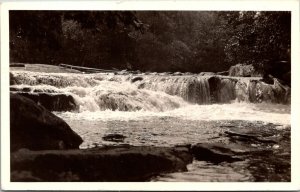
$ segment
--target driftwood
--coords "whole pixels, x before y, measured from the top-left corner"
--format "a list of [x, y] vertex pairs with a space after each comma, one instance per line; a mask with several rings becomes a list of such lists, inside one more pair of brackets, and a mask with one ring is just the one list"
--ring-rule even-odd
[[102, 73], [100, 72], [107, 73], [119, 73], [119, 72], [134, 73], [134, 74], [138, 73], [138, 71], [134, 71], [120, 70], [116, 69], [112, 70], [108, 70], [104, 69], [94, 68], [78, 66], [66, 64], [59, 64], [60, 68], [61, 67], [72, 69], [75, 69], [83, 72], [90, 73]]
[[94, 72], [116, 72], [116, 70], [107, 70], [95, 68], [84, 67], [71, 65], [65, 64], [59, 64], [60, 68], [61, 67], [67, 68], [74, 69], [81, 71], [93, 73]]

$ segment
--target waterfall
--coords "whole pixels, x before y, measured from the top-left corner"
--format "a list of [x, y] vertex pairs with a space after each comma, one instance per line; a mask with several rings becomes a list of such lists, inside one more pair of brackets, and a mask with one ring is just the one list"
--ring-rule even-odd
[[235, 99], [236, 97], [235, 87], [236, 85], [236, 81], [229, 79], [221, 79], [219, 85], [217, 89], [217, 101], [221, 103], [226, 103], [231, 101]]
[[32, 94], [47, 93], [50, 95], [55, 95], [57, 99], [55, 102], [56, 106], [57, 100], [61, 101], [65, 98], [57, 96], [63, 93], [68, 95], [72, 95], [76, 103], [79, 107], [79, 112], [86, 111], [112, 110], [127, 111], [134, 111], [138, 110], [153, 111], [157, 112], [170, 110], [188, 105], [181, 97], [172, 96], [163, 92], [144, 89], [138, 89], [137, 85], [131, 82], [132, 76], [119, 76], [111, 74], [96, 74], [92, 75], [80, 74], [52, 74], [28, 72], [14, 72], [13, 74], [16, 84], [11, 86], [11, 91], [17, 92], [21, 92], [24, 97], [27, 94], [29, 98], [33, 98]]
[[141, 84], [143, 88], [152, 90], [157, 91], [161, 91], [171, 95], [175, 95], [180, 97], [189, 102], [194, 103], [203, 104], [210, 103], [210, 95], [209, 84], [207, 78], [207, 77], [188, 76], [184, 77], [180, 76], [166, 76], [168, 77], [160, 76], [146, 76]]
[[[281, 84], [276, 78], [273, 84], [268, 84], [262, 81], [258, 78], [238, 78], [225, 76], [209, 75], [205, 76], [193, 75], [176, 76], [168, 74], [164, 74], [136, 75], [132, 74], [122, 75], [116, 75], [112, 73], [83, 74], [44, 73], [13, 71], [12, 74], [14, 84], [11, 85], [11, 91], [24, 93], [22, 95], [30, 95], [31, 99], [33, 94], [46, 93], [49, 95], [56, 95], [55, 97], [51, 97], [56, 106], [58, 105], [57, 99], [62, 102], [63, 98], [58, 95], [71, 95], [74, 99], [80, 111], [99, 111], [108, 110], [131, 111], [143, 110], [146, 111], [167, 111], [182, 107], [191, 104], [204, 104], [240, 102], [249, 102], [258, 103], [262, 102], [279, 103], [290, 103], [290, 88]], [[73, 101], [63, 101], [64, 104], [73, 103]]]

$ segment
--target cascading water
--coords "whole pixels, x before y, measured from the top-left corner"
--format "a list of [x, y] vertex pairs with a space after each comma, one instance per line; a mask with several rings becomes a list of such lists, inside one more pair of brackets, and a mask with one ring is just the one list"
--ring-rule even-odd
[[152, 90], [166, 92], [167, 94], [174, 95], [178, 96], [189, 102], [202, 104], [203, 103], [209, 103], [210, 101], [210, 94], [209, 85], [207, 79], [207, 77], [202, 77], [186, 76], [188, 77], [174, 76], [167, 77], [161, 76], [148, 76], [150, 77], [145, 77], [143, 82], [138, 86], [143, 88]]
[[102, 111], [106, 110], [133, 111], [139, 110], [150, 111], [164, 111], [173, 109], [184, 106], [187, 104], [182, 98], [169, 95], [163, 92], [158, 92], [145, 89], [138, 89], [136, 85], [130, 82], [131, 76], [100, 75], [84, 75], [46, 74], [39, 74], [28, 72], [23, 72], [14, 74], [17, 84], [11, 86], [11, 90], [24, 92], [26, 90], [33, 93], [40, 92], [45, 92], [52, 94], [62, 93], [72, 95], [79, 107], [79, 111]]
[[267, 84], [256, 78], [238, 78], [214, 76], [199, 76], [195, 75], [183, 76], [157, 75], [149, 75], [139, 76], [130, 74], [128, 75], [100, 74], [53, 74], [26, 72], [13, 72], [14, 77], [16, 84], [11, 87], [16, 88], [22, 86], [32, 90], [39, 89], [48, 92], [60, 92], [72, 95], [80, 107], [80, 111], [88, 110], [93, 111], [111, 109], [111, 110], [130, 111], [142, 110], [149, 111], [164, 111], [173, 109], [187, 105], [187, 102], [197, 104], [229, 103], [235, 100], [247, 102], [259, 102], [286, 103], [289, 101], [290, 89], [281, 85], [276, 79], [273, 85]]
[[[82, 137], [84, 141], [80, 148], [86, 148], [104, 145], [115, 145], [115, 143], [101, 139], [108, 134], [120, 134], [125, 136], [123, 143], [134, 145], [172, 146], [182, 144], [193, 144], [210, 141], [227, 143], [228, 141], [220, 136], [225, 133], [223, 126], [247, 127], [247, 129], [255, 129], [262, 126], [264, 130], [272, 123], [272, 127], [281, 130], [290, 127], [290, 88], [284, 86], [275, 78], [273, 84], [268, 84], [257, 78], [247, 78], [209, 75], [211, 76], [188, 75], [178, 76], [166, 74], [138, 74], [116, 75], [112, 73], [104, 74], [83, 74], [45, 73], [18, 71], [12, 71], [10, 88], [12, 92], [17, 92], [32, 99], [37, 99], [37, 103], [46, 104], [53, 102], [53, 106], [48, 106], [57, 115], [66, 121], [74, 131]], [[250, 173], [246, 171], [247, 162], [238, 163], [238, 169], [232, 169], [232, 165], [228, 164], [214, 166], [200, 161], [196, 161], [189, 166], [189, 172], [159, 177], [154, 180], [189, 181], [249, 181], [253, 179]], [[226, 173], [219, 172], [227, 169]], [[56, 106], [62, 106], [65, 110]], [[229, 170], [231, 177], [227, 174]]]
[[[67, 111], [72, 109], [76, 111], [63, 114], [65, 116], [77, 116], [83, 119], [97, 118], [99, 119], [108, 118], [127, 119], [150, 116], [169, 116], [193, 120], [224, 120], [228, 119], [237, 120], [266, 120], [265, 116], [274, 117], [267, 120], [276, 123], [289, 124], [289, 114], [280, 114], [276, 113], [268, 114], [255, 107], [260, 106], [249, 103], [278, 103], [276, 107], [272, 104], [267, 105], [267, 108], [272, 108], [276, 109], [280, 103], [289, 103], [290, 94], [290, 88], [283, 86], [275, 79], [273, 84], [267, 84], [263, 82], [258, 78], [240, 78], [221, 76], [200, 76], [196, 75], [174, 76], [165, 74], [147, 75], [117, 75], [110, 73], [88, 74], [38, 73], [34, 72], [14, 71], [12, 75], [15, 83], [10, 90], [25, 94], [36, 94], [36, 98], [41, 93], [46, 93], [51, 96], [51, 100], [46, 98], [47, 105], [52, 101], [55, 106], [65, 106], [66, 110], [56, 110], [59, 111]], [[284, 108], [284, 113], [290, 113], [286, 109], [285, 105], [280, 105], [280, 108]], [[61, 97], [65, 95], [73, 96], [74, 100], [70, 100], [70, 97]], [[73, 107], [73, 103], [77, 104], [77, 108]], [[128, 113], [121, 113], [117, 111], [123, 111]], [[43, 104], [43, 101], [39, 100], [37, 101]], [[55, 111], [55, 107], [49, 108]], [[29, 95], [32, 100], [33, 95]]]

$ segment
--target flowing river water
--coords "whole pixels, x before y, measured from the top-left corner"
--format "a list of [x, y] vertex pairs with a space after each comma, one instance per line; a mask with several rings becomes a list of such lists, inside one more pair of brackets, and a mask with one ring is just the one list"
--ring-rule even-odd
[[[207, 76], [191, 75], [175, 76], [168, 74], [141, 74], [137, 75], [131, 74], [116, 75], [112, 73], [104, 74], [85, 74], [47, 73], [16, 71], [12, 73], [17, 82], [10, 87], [20, 92], [25, 90], [33, 94], [46, 93], [53, 95], [60, 94], [71, 95], [74, 99], [76, 106], [76, 110], [68, 111], [54, 111], [54, 113], [66, 121], [74, 131], [82, 137], [84, 141], [80, 147], [89, 148], [97, 146], [130, 144], [138, 146], [143, 145], [152, 146], [171, 146], [187, 144], [218, 142], [226, 144], [230, 142], [228, 139], [220, 136], [229, 127], [243, 128], [257, 130], [263, 129], [290, 130], [290, 104], [286, 104], [290, 96], [288, 90], [276, 81], [272, 84], [267, 84], [256, 78], [238, 78], [218, 76]], [[255, 181], [253, 174], [249, 169], [249, 161], [239, 161], [231, 163], [214, 164], [203, 161], [194, 160], [192, 164], [188, 165], [188, 172], [166, 174], [153, 178], [153, 181]], [[110, 134], [119, 134], [126, 138], [119, 142], [103, 140], [103, 137]], [[279, 146], [270, 146], [277, 150]], [[285, 143], [289, 146], [289, 139]]]

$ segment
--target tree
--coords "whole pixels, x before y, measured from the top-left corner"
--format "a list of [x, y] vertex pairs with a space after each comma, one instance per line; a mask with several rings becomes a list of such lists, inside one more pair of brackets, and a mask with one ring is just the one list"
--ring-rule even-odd
[[103, 60], [102, 66], [116, 66], [122, 68], [124, 63], [129, 59], [131, 45], [132, 47], [131, 39], [128, 35], [131, 31], [136, 30], [143, 32], [143, 25], [135, 16], [134, 12], [126, 11], [122, 12], [108, 11], [10, 11], [10, 54], [11, 62], [45, 63], [54, 64], [63, 62], [78, 65], [83, 65], [96, 66]]
[[61, 23], [60, 12], [54, 11], [10, 11], [9, 18], [10, 23], [9, 27], [10, 31], [10, 54], [11, 62], [18, 62], [41, 63], [55, 63], [59, 57], [59, 53], [61, 48], [60, 40], [61, 42]]
[[[258, 68], [277, 76], [276, 71], [290, 71], [290, 32], [291, 24], [290, 12], [264, 12], [210, 11], [85, 11], [10, 11], [10, 56], [12, 62], [46, 63], [56, 64], [61, 63], [108, 69], [114, 68], [121, 69], [129, 69], [147, 71], [177, 71], [197, 73], [203, 71], [223, 71], [238, 63], [253, 64]], [[287, 69], [281, 70], [277, 65], [278, 61], [285, 61]]]
[[240, 13], [233, 12], [225, 15], [227, 22], [226, 28], [232, 30], [232, 35], [228, 40], [225, 49], [226, 56], [228, 61], [233, 64], [235, 63], [254, 64], [255, 67], [268, 73], [275, 73], [279, 71], [277, 64], [280, 61], [286, 61], [285, 71], [290, 70], [290, 65], [291, 23], [291, 17], [290, 12], [238, 12]]

